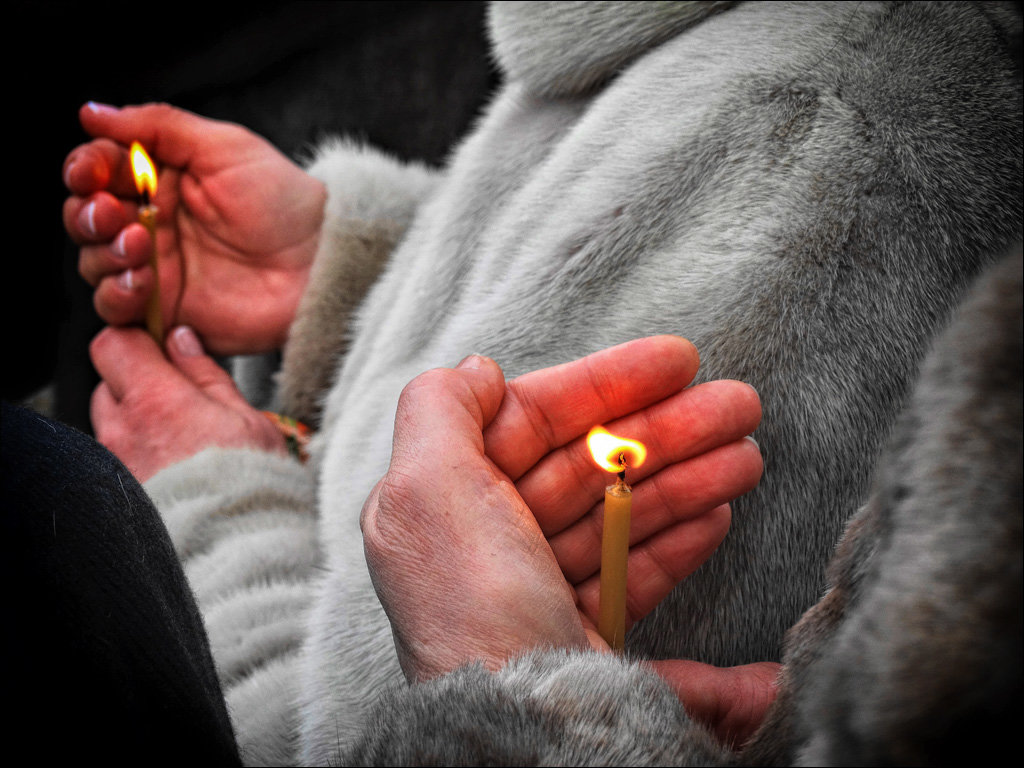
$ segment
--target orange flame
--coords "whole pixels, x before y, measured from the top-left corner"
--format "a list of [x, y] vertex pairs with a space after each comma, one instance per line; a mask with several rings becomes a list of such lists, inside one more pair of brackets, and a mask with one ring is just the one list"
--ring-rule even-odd
[[153, 164], [145, 150], [139, 142], [135, 141], [131, 144], [130, 155], [135, 183], [140, 195], [146, 194], [151, 198], [155, 196], [157, 189], [157, 175]]
[[587, 438], [588, 447], [595, 462], [602, 468], [610, 472], [616, 473], [628, 467], [634, 468], [642, 465], [646, 458], [647, 450], [644, 444], [638, 441], [614, 435], [610, 433], [602, 427], [596, 426], [589, 431]]

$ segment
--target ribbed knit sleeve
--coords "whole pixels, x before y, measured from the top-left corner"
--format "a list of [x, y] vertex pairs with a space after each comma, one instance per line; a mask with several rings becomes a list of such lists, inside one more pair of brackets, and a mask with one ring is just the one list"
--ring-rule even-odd
[[305, 633], [304, 619], [319, 559], [316, 537], [315, 487], [308, 469], [290, 459], [256, 451], [211, 449], [156, 474], [145, 486], [164, 519], [204, 618], [214, 658], [244, 761], [248, 764], [281, 764], [295, 761], [294, 741], [297, 719], [294, 702], [298, 653]]

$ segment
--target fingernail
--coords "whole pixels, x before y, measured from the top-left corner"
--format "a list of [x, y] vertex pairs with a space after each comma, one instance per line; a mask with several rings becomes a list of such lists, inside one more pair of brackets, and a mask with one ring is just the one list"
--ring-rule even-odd
[[96, 235], [96, 230], [94, 218], [96, 206], [96, 202], [90, 202], [81, 210], [79, 218], [79, 222], [86, 233], [92, 236]]
[[481, 355], [471, 354], [463, 359], [456, 367], [456, 369], [468, 369], [473, 370], [478, 369], [482, 366], [484, 359]]
[[103, 103], [88, 101], [86, 107], [95, 114], [113, 114], [119, 111], [117, 107]]
[[752, 436], [749, 435], [744, 438], [752, 443], [760, 450], [759, 444], [757, 442]]
[[122, 230], [112, 243], [111, 250], [114, 255], [121, 259], [125, 259], [127, 256], [125, 244], [125, 238], [126, 230]]
[[129, 269], [130, 270], [125, 270], [120, 273], [117, 280], [119, 287], [128, 292], [134, 291], [135, 285], [135, 281], [133, 275], [134, 271]]
[[192, 329], [187, 326], [178, 326], [172, 333], [171, 338], [176, 350], [181, 356], [188, 357], [195, 357], [203, 355], [204, 353], [201, 343]]
[[70, 178], [71, 178], [73, 168], [74, 168], [78, 161], [77, 159], [70, 162], [66, 168], [64, 172], [64, 176], [63, 181], [65, 186], [70, 190], [71, 186]]

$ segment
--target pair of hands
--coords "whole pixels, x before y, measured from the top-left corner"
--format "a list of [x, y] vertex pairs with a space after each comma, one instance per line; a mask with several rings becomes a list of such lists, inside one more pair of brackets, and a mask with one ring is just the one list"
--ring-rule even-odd
[[155, 281], [149, 258], [154, 245], [146, 229], [137, 222], [137, 195], [127, 148], [136, 139], [147, 148], [158, 168], [156, 240], [163, 317], [167, 326], [179, 325], [166, 341], [166, 354], [136, 331], [107, 329], [94, 340], [90, 354], [103, 381], [94, 393], [90, 411], [97, 436], [144, 481], [161, 468], [213, 445], [285, 451], [282, 435], [245, 401], [205, 351], [221, 355], [252, 354], [282, 347], [308, 278], [322, 224], [326, 189], [266, 141], [238, 125], [210, 120], [163, 104], [121, 108], [90, 103], [80, 108], [79, 119], [95, 140], [74, 149], [64, 162], [63, 177], [71, 194], [63, 208], [64, 227], [80, 247], [79, 272], [96, 290], [93, 298], [99, 315], [114, 328], [140, 322]]
[[[677, 336], [638, 339], [563, 365], [526, 374], [507, 383], [494, 361], [472, 355], [453, 369], [438, 369], [419, 376], [403, 391], [397, 411], [391, 465], [366, 502], [361, 519], [365, 551], [376, 590], [389, 617], [399, 658], [409, 680], [430, 679], [475, 659], [496, 670], [510, 658], [531, 649], [549, 647], [610, 649], [597, 632], [603, 491], [614, 478], [597, 468], [589, 454], [584, 435], [596, 422], [647, 444], [648, 460], [630, 474], [633, 496], [627, 592], [627, 628], [648, 613], [715, 550], [730, 526], [729, 501], [755, 487], [763, 467], [758, 446], [746, 438], [760, 422], [760, 401], [751, 387], [736, 381], [713, 381], [688, 388], [700, 365], [695, 347]], [[723, 669], [688, 661], [653, 662], [652, 666], [675, 690], [691, 714], [709, 724], [725, 743], [739, 744], [752, 735], [773, 700], [778, 665], [767, 663]]]
[[[362, 515], [367, 556], [379, 595], [389, 615], [403, 666], [411, 680], [429, 678], [475, 658], [497, 667], [507, 658], [535, 646], [604, 647], [592, 624], [597, 612], [601, 498], [607, 478], [588, 457], [581, 437], [596, 422], [649, 443], [651, 459], [629, 478], [635, 489], [628, 606], [630, 623], [644, 616], [715, 549], [729, 527], [728, 501], [752, 488], [762, 471], [757, 447], [745, 439], [761, 418], [756, 393], [738, 382], [714, 382], [687, 389], [699, 365], [693, 345], [673, 336], [635, 341], [567, 365], [532, 373], [507, 383], [494, 361], [472, 356], [455, 369], [428, 372], [408, 386], [399, 404], [391, 469], [367, 501]], [[90, 353], [103, 381], [92, 398], [95, 432], [141, 479], [212, 444], [284, 452], [281, 435], [247, 403], [198, 339], [217, 355], [257, 352], [281, 346], [308, 276], [323, 215], [324, 188], [259, 137], [237, 126], [214, 122], [162, 105], [117, 109], [87, 104], [79, 117], [96, 139], [69, 154], [63, 173], [71, 194], [63, 214], [70, 236], [81, 244], [80, 272], [94, 286], [99, 314], [114, 326], [140, 321], [153, 276], [147, 265], [151, 244], [142, 226], [134, 223], [134, 186], [128, 174], [126, 144], [139, 138], [160, 168], [158, 238], [164, 316], [177, 324], [162, 351], [143, 331], [109, 327], [94, 340]], [[695, 715], [708, 719], [726, 740], [740, 740], [755, 727], [771, 699], [774, 664], [721, 670], [689, 662], [660, 662], [655, 665]], [[437, 552], [449, 553], [439, 569]]]
[[[756, 486], [763, 466], [757, 445], [744, 438], [760, 421], [760, 404], [752, 389], [736, 381], [715, 381], [684, 389], [697, 371], [697, 352], [689, 342], [675, 337], [650, 337], [606, 350], [572, 363], [527, 374], [507, 383], [494, 361], [472, 355], [454, 369], [437, 369], [419, 376], [403, 391], [397, 411], [391, 467], [366, 501], [361, 519], [367, 560], [377, 593], [390, 619], [400, 661], [410, 680], [430, 679], [476, 659], [495, 669], [514, 656], [540, 646], [609, 650], [595, 630], [599, 599], [601, 504], [608, 476], [592, 464], [584, 434], [596, 422], [647, 443], [649, 460], [629, 477], [634, 489], [627, 609], [629, 625], [646, 615], [713, 552], [729, 529], [731, 500]], [[104, 379], [93, 402], [98, 437], [142, 477], [212, 444], [285, 452], [275, 429], [245, 402], [228, 375], [202, 350], [189, 328], [171, 332], [164, 355], [149, 336], [139, 329], [107, 329], [93, 342], [92, 354]], [[692, 715], [708, 723], [725, 743], [741, 744], [757, 728], [773, 699], [778, 665], [766, 663], [723, 669], [688, 661], [659, 661], [651, 664], [674, 689]]]

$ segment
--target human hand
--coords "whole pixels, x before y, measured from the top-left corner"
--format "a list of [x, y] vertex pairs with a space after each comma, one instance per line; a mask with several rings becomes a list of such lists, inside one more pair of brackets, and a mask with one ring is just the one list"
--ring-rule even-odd
[[247, 403], [228, 374], [204, 352], [192, 329], [179, 326], [168, 335], [167, 358], [143, 330], [106, 328], [93, 340], [89, 352], [102, 380], [94, 392], [91, 403], [91, 417], [97, 439], [110, 450], [143, 482], [161, 469], [211, 446], [258, 449], [288, 455], [283, 437], [263, 415]]
[[237, 125], [210, 120], [167, 105], [157, 104], [122, 108], [88, 104], [80, 109], [81, 124], [96, 139], [73, 150], [64, 162], [64, 180], [71, 193], [63, 208], [64, 224], [71, 238], [80, 245], [79, 272], [96, 290], [94, 301], [99, 315], [113, 326], [140, 322], [155, 279], [149, 264], [152, 242], [143, 225], [136, 223], [137, 193], [131, 173], [127, 147], [134, 139], [143, 143], [158, 168], [156, 244], [159, 258], [161, 306], [168, 325], [185, 324], [197, 329], [212, 352], [223, 355], [255, 353], [282, 347], [306, 283], [323, 219], [326, 189], [262, 138]]
[[640, 619], [714, 550], [729, 528], [728, 501], [756, 485], [762, 465], [756, 445], [744, 438], [760, 421], [760, 405], [752, 388], [737, 382], [714, 382], [683, 390], [697, 372], [697, 354], [690, 342], [674, 337], [654, 337], [619, 346], [569, 364], [528, 374], [505, 385], [499, 368], [488, 359], [472, 357], [453, 370], [433, 370], [411, 382], [399, 402], [391, 467], [363, 506], [364, 545], [373, 581], [391, 622], [400, 661], [410, 680], [429, 679], [476, 659], [495, 669], [515, 655], [536, 647], [607, 647], [594, 630], [598, 607], [601, 503], [608, 478], [591, 462], [583, 435], [596, 422], [647, 443], [651, 452], [642, 471], [633, 472], [634, 508], [628, 583], [628, 621]]

